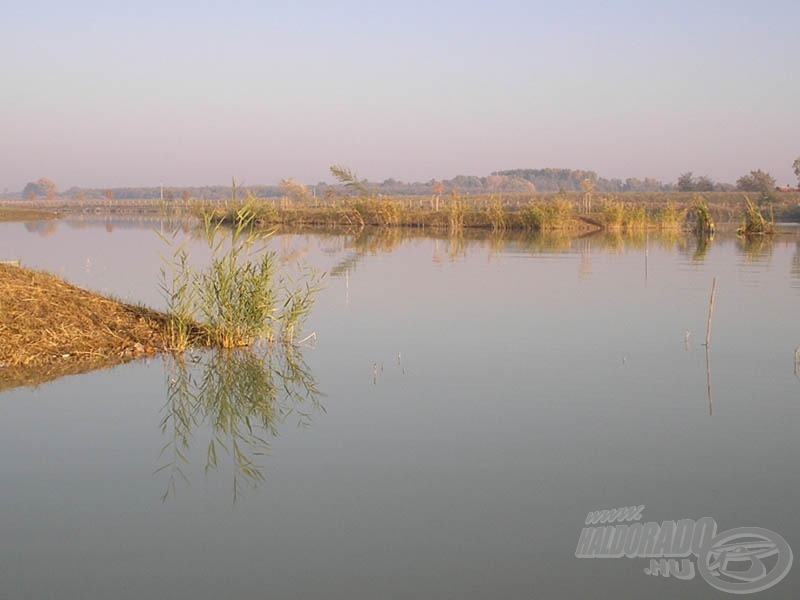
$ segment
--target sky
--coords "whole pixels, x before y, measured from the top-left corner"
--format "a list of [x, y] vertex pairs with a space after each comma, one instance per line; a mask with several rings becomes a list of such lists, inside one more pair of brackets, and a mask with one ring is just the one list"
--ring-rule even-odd
[[485, 176], [495, 170], [548, 167], [590, 169], [607, 178], [654, 177], [668, 183], [687, 171], [728, 183], [756, 168], [769, 171], [780, 184], [796, 183], [791, 164], [800, 154], [800, 80], [796, 61], [800, 55], [800, 2], [793, 0], [738, 1], [491, 1], [245, 1], [73, 2], [29, 0], [5, 3], [0, 27], [0, 191], [16, 191], [41, 177], [53, 178], [61, 189], [84, 187], [226, 185], [234, 177], [244, 185], [275, 184], [288, 177], [307, 184], [333, 180], [328, 167], [341, 163], [370, 181], [448, 179], [460, 174]]

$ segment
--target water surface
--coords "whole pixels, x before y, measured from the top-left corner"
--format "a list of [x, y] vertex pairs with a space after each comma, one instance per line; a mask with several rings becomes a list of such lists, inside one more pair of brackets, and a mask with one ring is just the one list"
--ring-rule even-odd
[[[183, 367], [159, 358], [0, 394], [0, 598], [266, 597], [279, 598], [427, 598], [728, 597], [697, 576], [691, 581], [644, 575], [648, 559], [577, 559], [574, 554], [588, 511], [643, 504], [645, 522], [714, 517], [721, 530], [753, 525], [775, 531], [800, 552], [798, 407], [800, 382], [794, 368], [795, 349], [800, 345], [800, 237], [794, 228], [773, 241], [749, 245], [722, 235], [704, 248], [685, 236], [500, 238], [318, 235], [281, 235], [268, 242], [287, 268], [304, 261], [330, 273], [307, 327], [318, 336], [315, 347], [297, 349], [292, 361], [261, 355], [261, 371], [249, 356], [222, 363], [202, 354]], [[83, 286], [162, 308], [156, 282], [165, 248], [153, 231], [172, 223], [101, 221], [0, 225], [0, 258], [21, 258], [24, 265], [53, 271]], [[766, 598], [794, 598], [800, 589], [796, 566], [781, 583], [760, 595]], [[711, 283], [718, 278], [711, 347], [704, 348]], [[190, 239], [188, 247], [200, 263], [207, 256], [202, 241]], [[215, 441], [216, 460], [209, 460], [209, 446]], [[252, 407], [254, 396], [270, 401]]]

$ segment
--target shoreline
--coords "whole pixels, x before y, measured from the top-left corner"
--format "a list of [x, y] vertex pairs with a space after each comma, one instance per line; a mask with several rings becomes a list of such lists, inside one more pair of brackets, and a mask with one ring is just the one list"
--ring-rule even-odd
[[0, 340], [0, 390], [23, 385], [34, 385], [62, 376], [115, 366], [136, 359], [166, 352], [169, 315], [146, 307], [130, 304], [80, 288], [48, 273], [8, 264], [0, 264]]

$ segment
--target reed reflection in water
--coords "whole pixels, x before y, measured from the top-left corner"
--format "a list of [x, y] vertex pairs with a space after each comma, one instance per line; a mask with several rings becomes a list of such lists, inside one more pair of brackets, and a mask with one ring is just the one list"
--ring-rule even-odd
[[208, 438], [205, 454], [204, 474], [216, 469], [232, 469], [232, 496], [234, 503], [245, 488], [255, 489], [265, 480], [263, 465], [259, 461], [270, 449], [270, 439], [277, 436], [279, 426], [292, 417], [300, 427], [310, 425], [314, 413], [325, 408], [319, 402], [320, 393], [298, 347], [263, 344], [252, 348], [210, 352], [200, 356], [178, 355], [167, 358], [167, 400], [162, 409], [161, 432], [167, 439], [158, 457], [165, 462], [156, 469], [156, 474], [165, 474], [168, 479], [162, 501], [175, 494], [177, 480], [190, 481], [187, 472], [193, 454], [191, 446], [201, 438]]

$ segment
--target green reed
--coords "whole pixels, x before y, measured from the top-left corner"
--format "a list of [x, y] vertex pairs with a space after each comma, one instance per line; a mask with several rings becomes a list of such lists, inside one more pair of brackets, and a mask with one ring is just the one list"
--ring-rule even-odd
[[[310, 313], [316, 293], [320, 288], [321, 276], [311, 270], [306, 270], [298, 282], [278, 273], [278, 261], [275, 253], [266, 251], [262, 245], [272, 232], [263, 233], [253, 227], [258, 213], [244, 204], [228, 219], [221, 219], [218, 213], [203, 212], [202, 234], [209, 247], [211, 255], [207, 266], [198, 270], [190, 264], [189, 255], [184, 245], [179, 246], [162, 266], [160, 288], [165, 299], [170, 317], [170, 346], [180, 351], [194, 343], [225, 348], [248, 346], [261, 339], [291, 342]], [[189, 334], [199, 327], [203, 335], [193, 337]]]

